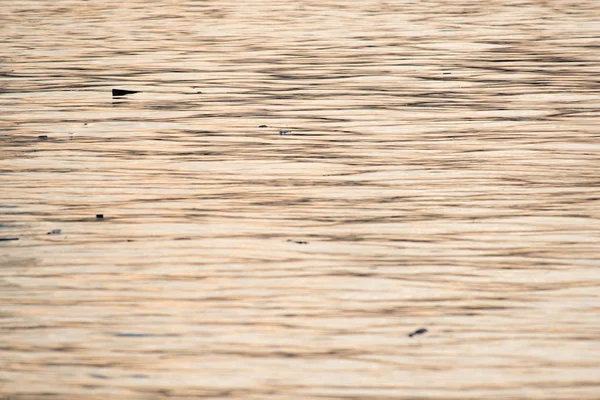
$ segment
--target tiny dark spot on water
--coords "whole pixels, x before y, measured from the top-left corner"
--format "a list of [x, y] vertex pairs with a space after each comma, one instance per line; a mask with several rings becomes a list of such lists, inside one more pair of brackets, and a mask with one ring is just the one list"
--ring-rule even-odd
[[46, 135], [41, 135], [37, 137], [42, 140], [47, 140], [48, 138], [48, 136]]
[[154, 337], [178, 337], [182, 335], [174, 334], [157, 334], [135, 333], [130, 333], [124, 332], [126, 333], [117, 333], [113, 334], [114, 336], [119, 337], [141, 338]]
[[259, 128], [266, 128], [269, 126], [262, 124], [264, 125], [260, 125]]
[[427, 329], [423, 328], [420, 328], [409, 334], [408, 336], [411, 337], [424, 334], [427, 332]]
[[113, 335], [119, 337], [149, 337], [154, 336], [149, 334], [135, 333], [117, 333]]
[[104, 215], [102, 214], [97, 214], [96, 217], [96, 219], [100, 220], [104, 219]]
[[310, 242], [306, 241], [296, 240], [288, 239], [287, 242], [289, 242], [299, 244], [307, 244]]
[[139, 91], [135, 91], [122, 89], [112, 89], [112, 96], [114, 97], [118, 97], [133, 94], [139, 93]]
[[98, 379], [111, 379], [108, 376], [99, 374], [90, 374], [91, 377]]

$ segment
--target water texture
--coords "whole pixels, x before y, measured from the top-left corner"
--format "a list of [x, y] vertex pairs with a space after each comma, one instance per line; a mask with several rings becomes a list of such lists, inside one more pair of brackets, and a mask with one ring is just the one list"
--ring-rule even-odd
[[[265, 0], [231, 1], [6, 0], [0, 4], [0, 239], [0, 255], [0, 400], [116, 399], [135, 400], [182, 399], [600, 399], [600, 111], [600, 2], [559, 0], [437, 1]], [[141, 92], [112, 98], [113, 87]]]

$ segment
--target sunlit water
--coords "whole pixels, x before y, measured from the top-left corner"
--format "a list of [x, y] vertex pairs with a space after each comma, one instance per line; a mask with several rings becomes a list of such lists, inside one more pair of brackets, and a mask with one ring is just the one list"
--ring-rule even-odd
[[[8, 0], [0, 2], [0, 239], [0, 253], [0, 398], [5, 399], [414, 399], [519, 398], [600, 399], [600, 128], [600, 1], [309, 1], [220, 1]], [[142, 91], [113, 99], [111, 88]], [[422, 327], [426, 334], [407, 336]]]

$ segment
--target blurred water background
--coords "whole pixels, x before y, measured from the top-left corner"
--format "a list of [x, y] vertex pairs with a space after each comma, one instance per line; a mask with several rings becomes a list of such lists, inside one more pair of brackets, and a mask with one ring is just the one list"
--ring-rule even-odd
[[[600, 398], [600, 115], [600, 2], [594, 0], [400, 1], [136, 0], [2, 0], [0, 12], [0, 239], [0, 253], [0, 396], [3, 400], [106, 399], [144, 400], [175, 399], [596, 399]], [[113, 87], [141, 92], [112, 98]], [[408, 337], [420, 327], [428, 332]]]

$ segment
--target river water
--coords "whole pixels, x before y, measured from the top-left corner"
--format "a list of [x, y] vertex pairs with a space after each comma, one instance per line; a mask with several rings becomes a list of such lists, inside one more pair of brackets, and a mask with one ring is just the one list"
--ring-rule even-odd
[[[0, 238], [0, 253], [0, 398], [4, 400], [109, 399], [139, 400], [220, 398], [237, 399], [600, 399], [600, 95], [600, 2], [593, 0], [386, 1], [166, 0], [159, 1], [71, 0], [3, 0], [0, 5]], [[141, 92], [113, 98], [112, 88]], [[407, 336], [422, 327], [426, 333]]]

